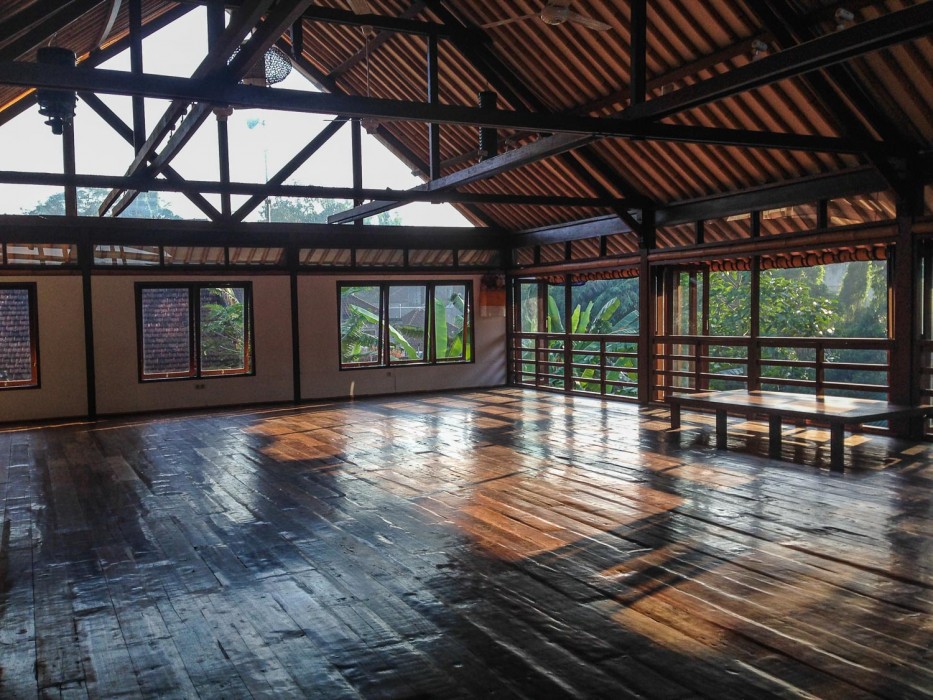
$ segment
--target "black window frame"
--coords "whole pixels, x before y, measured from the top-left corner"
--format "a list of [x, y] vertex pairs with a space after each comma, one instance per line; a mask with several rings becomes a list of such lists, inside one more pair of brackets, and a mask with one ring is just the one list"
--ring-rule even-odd
[[[338, 366], [340, 371], [349, 371], [365, 369], [432, 366], [475, 363], [476, 358], [473, 279], [432, 280], [411, 280], [397, 279], [381, 281], [337, 281], [337, 338]], [[345, 363], [341, 347], [342, 327], [341, 307], [343, 298], [342, 289], [354, 287], [375, 288], [379, 290], [378, 337], [379, 350], [377, 362]], [[389, 312], [389, 295], [391, 287], [425, 287], [425, 350], [423, 359], [413, 360], [393, 360], [390, 353]], [[468, 346], [465, 342], [463, 357], [450, 359], [436, 357], [437, 348], [434, 327], [435, 292], [438, 287], [460, 286], [465, 288], [465, 341], [468, 337]], [[469, 357], [466, 351], [466, 347], [470, 348]]]
[[[135, 287], [135, 298], [137, 333], [137, 354], [138, 382], [143, 383], [255, 376], [256, 372], [253, 290], [251, 281], [196, 281], [192, 282], [136, 282]], [[185, 289], [188, 293], [188, 346], [189, 368], [184, 372], [144, 373], [144, 335], [142, 302], [143, 294], [146, 289]], [[206, 370], [202, 369], [201, 346], [201, 293], [203, 289], [225, 288], [243, 288], [244, 319], [244, 340], [245, 344], [244, 357], [248, 366], [242, 369], [228, 370]]]
[[37, 294], [37, 284], [33, 282], [25, 282], [7, 283], [0, 283], [0, 289], [26, 291], [28, 303], [30, 349], [32, 375], [29, 380], [9, 381], [0, 381], [0, 391], [10, 390], [41, 389], [40, 368], [39, 335]]

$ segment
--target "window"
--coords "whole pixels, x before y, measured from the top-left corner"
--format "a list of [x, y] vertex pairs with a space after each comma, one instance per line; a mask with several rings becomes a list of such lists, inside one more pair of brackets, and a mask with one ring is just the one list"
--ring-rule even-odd
[[251, 285], [244, 283], [225, 285], [197, 283], [174, 285], [137, 284], [137, 314], [139, 333], [139, 363], [141, 381], [151, 380], [252, 374], [254, 370], [251, 313]]
[[345, 369], [394, 365], [458, 362], [472, 361], [472, 284], [464, 282], [436, 283], [370, 283], [342, 283], [338, 285], [340, 337], [340, 368]]
[[38, 362], [38, 333], [36, 303], [36, 286], [32, 284], [0, 284], [0, 388], [31, 387], [39, 387]]

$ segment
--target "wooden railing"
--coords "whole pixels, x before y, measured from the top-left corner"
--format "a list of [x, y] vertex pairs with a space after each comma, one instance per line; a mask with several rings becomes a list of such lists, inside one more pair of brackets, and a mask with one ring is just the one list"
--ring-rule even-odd
[[629, 399], [637, 399], [639, 374], [637, 365], [638, 335], [614, 335], [582, 334], [578, 335], [531, 333], [513, 333], [509, 359], [513, 381], [518, 384], [588, 394], [594, 394]]
[[836, 393], [854, 396], [887, 397], [889, 389], [889, 376], [892, 341], [884, 339], [844, 338], [759, 338], [696, 336], [655, 336], [654, 396], [660, 400], [669, 392], [691, 392], [715, 389], [758, 388], [773, 390], [789, 390], [814, 394]]
[[[933, 340], [921, 340], [919, 347], [920, 357], [920, 399], [922, 403], [933, 403]], [[927, 436], [933, 436], [933, 418], [924, 422], [924, 434]]]

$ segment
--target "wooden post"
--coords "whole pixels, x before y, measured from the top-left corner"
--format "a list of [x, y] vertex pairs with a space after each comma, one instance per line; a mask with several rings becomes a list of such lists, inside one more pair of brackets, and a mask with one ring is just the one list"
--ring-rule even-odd
[[[438, 40], [436, 34], [428, 36], [427, 71], [428, 104], [436, 107], [439, 103], [439, 89], [438, 66], [439, 59], [438, 50]], [[431, 180], [435, 180], [441, 176], [440, 140], [440, 125], [433, 123], [428, 124], [429, 154], [429, 174]]]
[[[895, 404], [912, 405], [920, 402], [920, 367], [918, 345], [920, 327], [918, 295], [920, 290], [920, 270], [913, 225], [922, 197], [917, 193], [911, 193], [908, 197], [898, 196], [896, 217], [897, 237], [895, 246], [891, 284], [893, 294], [892, 317], [889, 324], [893, 334], [893, 354], [891, 366], [890, 401]], [[897, 433], [919, 437], [921, 420], [905, 420], [896, 422], [893, 426]]]
[[654, 373], [651, 369], [652, 359], [654, 355], [652, 346], [655, 327], [655, 300], [652, 293], [651, 270], [649, 263], [649, 253], [656, 245], [655, 213], [653, 209], [645, 208], [642, 217], [642, 229], [639, 241], [640, 266], [639, 271], [639, 333], [637, 366], [638, 370], [638, 402], [643, 405], [648, 404], [651, 400]]
[[[130, 0], [129, 7], [130, 53], [131, 73], [142, 81], [144, 71], [142, 45], [142, 0]], [[144, 99], [141, 95], [133, 95], [132, 100], [133, 132], [134, 152], [138, 154], [147, 140]], [[223, 13], [223, 4], [219, 3], [220, 12]], [[221, 21], [221, 32], [224, 26]]]

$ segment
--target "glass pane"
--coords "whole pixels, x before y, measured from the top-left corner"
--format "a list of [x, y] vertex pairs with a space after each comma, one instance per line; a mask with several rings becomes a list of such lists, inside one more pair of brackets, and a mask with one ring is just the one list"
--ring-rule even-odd
[[426, 328], [426, 304], [427, 294], [426, 287], [422, 285], [394, 285], [389, 287], [388, 300], [388, 324], [390, 361], [396, 362], [417, 361], [424, 360]]
[[356, 263], [359, 266], [374, 267], [398, 267], [404, 265], [404, 251], [395, 249], [362, 249], [356, 251]]
[[187, 288], [144, 288], [141, 293], [142, 352], [143, 376], [154, 377], [187, 376], [193, 374], [190, 357], [190, 340], [189, 293]]
[[437, 360], [462, 360], [467, 358], [466, 354], [469, 341], [465, 336], [468, 330], [466, 325], [467, 313], [467, 291], [465, 285], [437, 285], [434, 290], [434, 332], [435, 354]]
[[639, 282], [637, 278], [598, 280], [589, 281], [571, 288], [571, 303], [570, 332], [577, 334], [634, 334], [638, 332]]
[[224, 247], [178, 246], [165, 246], [163, 250], [164, 256], [164, 264], [169, 265], [221, 265], [225, 263], [225, 251]]
[[499, 266], [501, 257], [499, 251], [493, 250], [458, 250], [458, 265], [462, 267], [473, 266]]
[[208, 287], [200, 290], [200, 356], [202, 373], [244, 373], [250, 370], [248, 359], [249, 353], [246, 316], [246, 289], [242, 287]]
[[352, 262], [352, 253], [350, 249], [301, 249], [299, 255], [299, 261], [301, 265], [314, 265], [340, 267], [344, 266], [349, 267]]
[[565, 328], [566, 306], [565, 285], [561, 284], [547, 284], [546, 332], [551, 333], [565, 333]]
[[453, 266], [454, 262], [454, 250], [429, 250], [413, 249], [409, 251], [409, 264], [412, 266], [437, 267], [444, 267]]
[[27, 385], [36, 383], [35, 367], [33, 360], [33, 341], [29, 290], [24, 288], [9, 288], [0, 287], [0, 386]]
[[673, 323], [672, 334], [677, 335], [698, 335], [702, 329], [703, 274], [699, 272], [680, 272], [674, 274], [672, 296], [673, 312]]
[[845, 226], [871, 222], [893, 220], [895, 216], [895, 204], [893, 192], [878, 192], [874, 193], [856, 195], [849, 197], [829, 200], [827, 213], [829, 226]]
[[380, 360], [380, 327], [381, 305], [380, 288], [376, 286], [350, 287], [340, 287], [340, 300], [341, 365], [357, 365], [378, 364]]
[[252, 265], [273, 266], [282, 264], [284, 260], [284, 248], [278, 247], [269, 248], [261, 247], [231, 247], [229, 250], [229, 261], [231, 265]]
[[160, 264], [160, 251], [158, 246], [135, 246], [113, 245], [95, 245], [94, 250], [94, 265], [132, 266], [151, 266]]
[[540, 245], [540, 262], [545, 263], [552, 263], [563, 262], [566, 258], [566, 247], [564, 243], [556, 243], [552, 244]]
[[722, 271], [709, 273], [709, 335], [718, 336], [746, 336], [750, 335], [751, 317], [751, 273], [747, 271]]
[[6, 262], [10, 265], [53, 266], [72, 264], [77, 264], [77, 246], [73, 244], [29, 244], [7, 243], [6, 248]]
[[802, 204], [763, 211], [760, 216], [760, 229], [762, 235], [772, 235], [811, 230], [816, 229], [817, 217], [817, 208], [815, 204]]
[[519, 292], [520, 306], [519, 311], [520, 321], [520, 331], [526, 333], [533, 333], [539, 331], [538, 317], [538, 284], [537, 282], [519, 284]]

